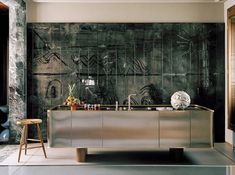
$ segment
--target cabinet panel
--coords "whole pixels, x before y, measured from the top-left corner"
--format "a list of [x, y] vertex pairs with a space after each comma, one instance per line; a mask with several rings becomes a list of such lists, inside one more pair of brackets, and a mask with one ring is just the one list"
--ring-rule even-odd
[[160, 123], [160, 147], [189, 147], [190, 145], [190, 112], [188, 111], [183, 111], [177, 110], [179, 111], [159, 111]]
[[102, 147], [102, 135], [101, 137], [102, 129], [102, 119], [101, 112], [95, 111], [73, 111], [72, 114], [72, 126], [71, 130], [72, 146], [77, 147]]
[[107, 111], [103, 113], [103, 147], [138, 147], [136, 148], [144, 147], [142, 148], [151, 147], [158, 147], [158, 112], [147, 112], [137, 111], [139, 112], [133, 111], [119, 111], [117, 112]]
[[66, 147], [71, 146], [71, 112], [69, 111], [52, 111], [54, 112], [48, 111], [48, 142], [50, 147]]
[[203, 111], [191, 111], [191, 147], [204, 147], [209, 146], [207, 147], [213, 146], [213, 133], [212, 129], [213, 119], [213, 113], [209, 111], [205, 111], [205, 110]]

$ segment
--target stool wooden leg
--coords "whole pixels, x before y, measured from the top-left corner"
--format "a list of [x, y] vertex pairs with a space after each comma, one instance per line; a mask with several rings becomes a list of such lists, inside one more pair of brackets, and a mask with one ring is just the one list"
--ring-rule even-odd
[[39, 124], [37, 124], [37, 127], [38, 137], [42, 146], [45, 158], [47, 158], [47, 157], [44, 145], [42, 136], [40, 126], [39, 128]]
[[25, 125], [24, 125], [22, 130], [20, 142], [20, 145], [18, 159], [18, 163], [20, 160], [22, 148], [24, 144], [25, 138], [25, 131], [26, 129]]
[[27, 153], [27, 146], [28, 132], [28, 125], [25, 125], [25, 143], [24, 141], [25, 145], [25, 156]]

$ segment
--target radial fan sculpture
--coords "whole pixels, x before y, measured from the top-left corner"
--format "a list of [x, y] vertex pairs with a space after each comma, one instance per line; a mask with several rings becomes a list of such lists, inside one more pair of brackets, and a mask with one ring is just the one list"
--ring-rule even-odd
[[174, 109], [183, 109], [187, 108], [190, 104], [191, 100], [190, 101], [190, 97], [186, 92], [182, 91], [178, 91], [174, 93], [171, 97], [171, 104]]

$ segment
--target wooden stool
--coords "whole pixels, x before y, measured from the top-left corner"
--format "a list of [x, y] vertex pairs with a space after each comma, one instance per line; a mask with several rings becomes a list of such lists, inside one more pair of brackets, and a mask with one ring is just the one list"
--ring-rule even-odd
[[[43, 141], [41, 130], [39, 126], [40, 123], [42, 123], [42, 120], [40, 119], [24, 119], [17, 121], [18, 126], [19, 125], [22, 125], [23, 127], [23, 128], [20, 141], [20, 146], [19, 151], [18, 162], [20, 161], [21, 153], [22, 150], [24, 149], [25, 151], [25, 156], [27, 153], [27, 149], [37, 148], [42, 147], [44, 154], [45, 158], [47, 158], [47, 157]], [[35, 124], [37, 128], [38, 139], [29, 139], [28, 136], [28, 125], [33, 125]], [[31, 147], [27, 148], [27, 143], [28, 139], [30, 141], [39, 141], [41, 144], [41, 146]], [[23, 149], [23, 145], [25, 145], [25, 149], [24, 147]]]

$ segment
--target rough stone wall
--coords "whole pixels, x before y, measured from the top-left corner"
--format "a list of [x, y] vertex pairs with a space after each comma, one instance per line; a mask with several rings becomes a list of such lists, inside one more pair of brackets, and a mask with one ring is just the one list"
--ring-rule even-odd
[[18, 142], [21, 130], [21, 128], [16, 125], [16, 120], [26, 118], [26, 81], [25, 77], [26, 67], [26, 27], [26, 4], [24, 0], [2, 0], [0, 1], [9, 7], [9, 76], [9, 102], [8, 100], [9, 105], [9, 109], [10, 131], [10, 142], [13, 143]]

